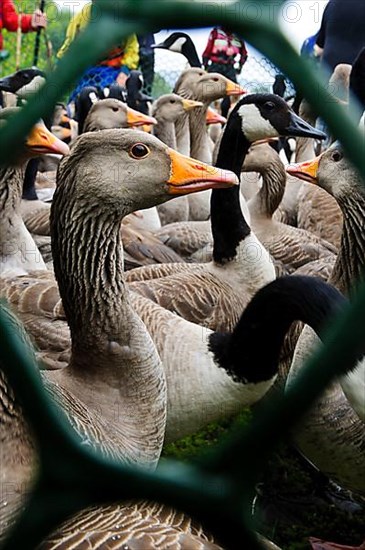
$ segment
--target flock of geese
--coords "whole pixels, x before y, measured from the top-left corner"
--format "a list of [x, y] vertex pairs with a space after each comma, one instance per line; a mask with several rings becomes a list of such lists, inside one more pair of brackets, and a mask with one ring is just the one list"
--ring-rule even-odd
[[[0, 295], [7, 299], [9, 323], [21, 322], [34, 345], [46, 391], [62, 407], [81, 439], [108, 456], [152, 469], [157, 466], [163, 445], [195, 432], [211, 421], [220, 421], [259, 401], [275, 384], [283, 388], [291, 384], [319, 342], [326, 324], [351, 295], [352, 288], [361, 277], [365, 256], [365, 193], [362, 181], [336, 141], [313, 161], [313, 142], [326, 136], [314, 127], [315, 117], [304, 101], [297, 116], [284, 99], [271, 93], [250, 94], [220, 74], [205, 72], [188, 36], [178, 32], [159, 46], [186, 54], [191, 66], [177, 80], [173, 93], [156, 98], [147, 113], [131, 109], [127, 90], [84, 90], [76, 101], [77, 122], [57, 106], [50, 130], [40, 121], [24, 141], [16, 161], [0, 168]], [[343, 373], [319, 398], [293, 435], [296, 444], [307, 459], [338, 484], [360, 496], [365, 496], [365, 364], [360, 353], [357, 365], [343, 365]], [[42, 543], [41, 548], [185, 548], [217, 549], [221, 546], [190, 519], [164, 506], [147, 502], [126, 502], [84, 510], [62, 525]], [[0, 502], [0, 537], [13, 525], [24, 502], [22, 489], [30, 483], [37, 464], [36, 448], [15, 395], [1, 372], [0, 402], [1, 480], [19, 488]], [[32, 81], [42, 75], [29, 69], [0, 80], [0, 88], [21, 99], [32, 91]], [[26, 162], [43, 155], [34, 185], [35, 193], [48, 192], [52, 202], [22, 199]], [[286, 169], [277, 146], [279, 137], [296, 138], [295, 164]], [[357, 83], [365, 68], [365, 55], [362, 51], [353, 67], [340, 66], [340, 79]], [[210, 107], [213, 102], [231, 95], [233, 105], [227, 121]], [[0, 128], [11, 123], [11, 117], [19, 107], [0, 109]], [[279, 548], [260, 537], [263, 548]]]

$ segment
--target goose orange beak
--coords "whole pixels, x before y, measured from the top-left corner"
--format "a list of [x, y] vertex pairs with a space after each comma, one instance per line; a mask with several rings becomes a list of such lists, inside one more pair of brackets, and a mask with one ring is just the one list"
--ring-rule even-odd
[[39, 122], [33, 127], [26, 140], [26, 146], [29, 151], [36, 156], [37, 155], [50, 153], [64, 155], [68, 155], [70, 152], [68, 145], [50, 132], [46, 127], [43, 122]]
[[210, 125], [211, 124], [219, 123], [224, 124], [227, 122], [227, 119], [221, 115], [213, 109], [209, 107], [206, 114], [206, 124]]
[[157, 124], [157, 120], [154, 118], [137, 111], [129, 107], [127, 107], [127, 121], [129, 126], [133, 126], [136, 127], [140, 126]]
[[185, 111], [189, 111], [195, 108], [204, 106], [203, 105], [203, 103], [201, 102], [188, 99], [182, 99], [182, 104]]
[[317, 174], [318, 172], [319, 162], [321, 157], [319, 156], [313, 160], [289, 166], [286, 168], [287, 173], [300, 179], [314, 184], [318, 184]]
[[168, 181], [168, 190], [169, 194], [181, 195], [214, 188], [227, 188], [235, 185], [239, 185], [239, 181], [236, 175], [230, 171], [217, 168], [183, 155], [168, 147], [168, 153], [171, 160], [171, 168], [170, 177]]
[[244, 89], [236, 83], [228, 79], [226, 79], [226, 94], [227, 96], [240, 95], [247, 93], [245, 89]]

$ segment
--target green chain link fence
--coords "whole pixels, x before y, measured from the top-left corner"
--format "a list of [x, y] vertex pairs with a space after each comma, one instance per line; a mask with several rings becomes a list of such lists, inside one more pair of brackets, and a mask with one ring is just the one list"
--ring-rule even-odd
[[[40, 469], [33, 493], [15, 528], [2, 547], [6, 549], [33, 548], [69, 515], [90, 505], [131, 498], [141, 498], [163, 502], [182, 510], [200, 520], [227, 549], [237, 549], [237, 539], [241, 548], [255, 549], [259, 547], [252, 530], [248, 498], [266, 461], [279, 441], [286, 437], [300, 417], [310, 406], [333, 377], [340, 373], [342, 364], [352, 362], [364, 338], [365, 300], [365, 285], [361, 283], [352, 302], [331, 327], [325, 339], [325, 346], [315, 354], [285, 397], [274, 397], [267, 402], [246, 429], [237, 429], [203, 462], [193, 466], [166, 459], [154, 473], [121, 465], [103, 458], [82, 446], [64, 417], [43, 391], [36, 366], [28, 356], [24, 343], [16, 331], [9, 329], [2, 314], [0, 318], [0, 343], [5, 373], [19, 398], [39, 445]], [[341, 141], [348, 155], [365, 179], [364, 140], [348, 114], [338, 105], [334, 103], [310, 65], [298, 56], [272, 21], [272, 2], [265, 0], [260, 1], [261, 17], [252, 22], [240, 17], [241, 9], [248, 3], [243, 0], [230, 5], [230, 9], [224, 10], [221, 3], [180, 2], [135, 0], [131, 1], [96, 0], [94, 20], [85, 32], [79, 36], [55, 71], [50, 73], [46, 86], [13, 119], [13, 124], [5, 131], [0, 131], [0, 161], [5, 162], [16, 149], [20, 139], [40, 117], [48, 114], [67, 88], [74, 84], [79, 74], [98, 57], [132, 32], [144, 33], [154, 28], [190, 27], [225, 23], [241, 34], [295, 82], [299, 90], [316, 108], [331, 130]]]

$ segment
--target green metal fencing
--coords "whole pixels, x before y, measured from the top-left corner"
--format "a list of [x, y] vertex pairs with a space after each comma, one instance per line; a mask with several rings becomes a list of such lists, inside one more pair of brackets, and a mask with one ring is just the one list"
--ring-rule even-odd
[[[285, 397], [272, 397], [258, 413], [248, 428], [234, 431], [208, 458], [194, 466], [167, 460], [153, 473], [121, 465], [103, 458], [82, 446], [66, 420], [42, 389], [36, 365], [32, 363], [18, 334], [7, 327], [4, 319], [0, 317], [0, 343], [6, 375], [21, 401], [29, 422], [36, 436], [40, 452], [40, 469], [36, 485], [25, 510], [3, 548], [33, 548], [69, 515], [89, 505], [131, 498], [142, 498], [163, 502], [185, 511], [198, 519], [229, 549], [237, 548], [237, 538], [242, 548], [254, 549], [259, 547], [252, 530], [248, 498], [268, 457], [280, 440], [284, 438], [333, 377], [340, 373], [342, 364], [352, 362], [364, 337], [365, 301], [365, 285], [361, 283], [351, 303], [328, 331], [324, 347], [315, 354]], [[116, 43], [132, 32], [143, 33], [154, 28], [189, 27], [225, 23], [241, 34], [255, 47], [269, 57], [293, 81], [326, 121], [330, 129], [341, 141], [348, 155], [365, 179], [364, 140], [346, 112], [334, 103], [310, 65], [300, 58], [282, 35], [273, 17], [273, 2], [266, 0], [258, 2], [261, 16], [253, 21], [247, 21], [240, 15], [248, 3], [243, 0], [230, 4], [159, 0], [152, 2], [141, 0], [128, 1], [96, 0], [93, 20], [89, 27], [75, 42], [41, 91], [13, 119], [14, 123], [5, 131], [0, 131], [0, 161], [6, 161], [17, 147], [20, 137], [25, 134], [39, 117], [49, 114], [64, 90], [75, 82], [81, 71]]]

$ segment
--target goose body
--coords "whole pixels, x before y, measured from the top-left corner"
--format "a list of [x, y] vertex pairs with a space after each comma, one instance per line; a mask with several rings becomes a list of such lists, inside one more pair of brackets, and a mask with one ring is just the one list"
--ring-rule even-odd
[[[365, 494], [365, 463], [364, 459], [365, 437], [364, 419], [365, 397], [362, 392], [364, 371], [363, 361], [358, 364], [356, 369], [338, 380], [323, 395], [309, 414], [296, 435], [296, 439], [300, 447], [310, 460], [344, 486], [358, 493]], [[320, 185], [336, 199], [343, 213], [344, 222], [340, 250], [329, 281], [346, 294], [351, 294], [353, 287], [362, 276], [365, 256], [365, 243], [362, 232], [362, 223], [365, 213], [364, 191], [358, 175], [345, 158], [341, 147], [335, 144], [315, 161], [302, 164], [290, 170], [297, 176]], [[288, 385], [296, 377], [310, 349], [318, 345], [317, 340], [308, 327], [305, 327], [299, 339], [288, 379]], [[335, 169], [336, 179], [332, 178]]]

